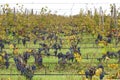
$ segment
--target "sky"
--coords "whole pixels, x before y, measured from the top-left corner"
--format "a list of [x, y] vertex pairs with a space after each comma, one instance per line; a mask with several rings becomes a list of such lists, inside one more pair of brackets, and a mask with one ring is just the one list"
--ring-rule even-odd
[[83, 9], [85, 13], [87, 10], [91, 10], [94, 11], [94, 7], [95, 8], [99, 9], [100, 7], [101, 6], [104, 12], [108, 13], [109, 15], [110, 11], [110, 4], [111, 4], [115, 3], [117, 8], [119, 8], [120, 6], [120, 0], [0, 0], [0, 5], [2, 5], [8, 3], [11, 8], [16, 7], [14, 8], [18, 8], [19, 7], [15, 5], [18, 3], [20, 5], [24, 5], [23, 7], [28, 9], [31, 10], [29, 9], [34, 9], [34, 14], [37, 10], [38, 13], [42, 7], [48, 7], [48, 10], [51, 10], [51, 13], [55, 13], [59, 15], [72, 15], [79, 14], [81, 8], [82, 9]]

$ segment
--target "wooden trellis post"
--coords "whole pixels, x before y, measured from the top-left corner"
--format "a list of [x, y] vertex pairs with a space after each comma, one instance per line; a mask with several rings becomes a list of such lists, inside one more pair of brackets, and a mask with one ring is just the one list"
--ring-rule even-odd
[[99, 14], [99, 26], [103, 27], [102, 28], [102, 31], [104, 31], [104, 14], [102, 8], [103, 7], [100, 7]]
[[117, 23], [118, 25], [117, 20], [117, 14], [116, 5], [114, 3], [113, 5], [114, 9], [113, 7], [114, 11], [114, 27], [117, 28]]
[[100, 26], [102, 21], [101, 20], [101, 16], [102, 14], [101, 13], [102, 7], [100, 7], [99, 12], [99, 26]]
[[113, 6], [111, 4], [111, 17], [110, 28], [114, 27], [113, 26]]
[[14, 13], [13, 20], [16, 21], [16, 13], [15, 6], [13, 10], [15, 11], [13, 11]]
[[14, 15], [13, 17], [14, 25], [13, 24], [14, 28], [14, 32], [15, 32], [15, 28], [16, 22], [16, 11], [14, 6], [14, 10], [13, 8], [14, 12], [13, 16]]
[[33, 9], [31, 9], [31, 15], [33, 15]]
[[102, 15], [101, 17], [102, 27], [104, 31], [104, 14], [102, 9]]
[[111, 20], [110, 27], [113, 28], [117, 28], [118, 24], [117, 18], [117, 14], [116, 5], [114, 4], [112, 5], [111, 6]]

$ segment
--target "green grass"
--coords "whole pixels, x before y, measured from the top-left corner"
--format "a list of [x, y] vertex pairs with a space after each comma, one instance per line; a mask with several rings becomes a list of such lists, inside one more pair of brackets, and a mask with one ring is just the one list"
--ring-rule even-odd
[[[82, 77], [80, 76], [50, 76], [46, 75], [48, 76], [45, 75], [43, 76], [35, 76], [34, 75], [33, 80], [82, 80]], [[2, 80], [8, 80], [10, 77], [10, 80], [26, 80], [26, 78], [22, 76], [1, 76], [0, 80], [4, 79]]]

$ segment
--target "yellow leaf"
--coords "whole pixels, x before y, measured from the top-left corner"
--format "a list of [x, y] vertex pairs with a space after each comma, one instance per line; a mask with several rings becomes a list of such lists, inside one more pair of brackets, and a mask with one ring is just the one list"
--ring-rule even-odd
[[102, 69], [100, 68], [96, 70], [95, 74], [96, 76], [100, 76], [101, 72], [102, 74]]
[[11, 48], [9, 49], [11, 49], [15, 48], [14, 47], [13, 43], [12, 45], [11, 43], [9, 47]]

